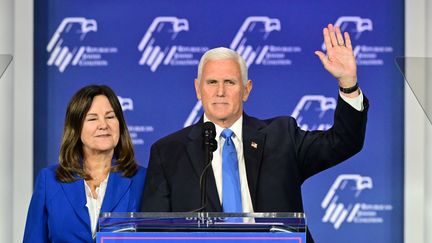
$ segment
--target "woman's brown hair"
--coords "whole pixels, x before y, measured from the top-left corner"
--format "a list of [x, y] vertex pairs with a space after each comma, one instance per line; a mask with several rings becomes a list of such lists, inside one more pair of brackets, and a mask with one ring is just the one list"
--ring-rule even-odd
[[66, 111], [64, 128], [59, 157], [59, 165], [56, 171], [56, 176], [59, 181], [64, 182], [72, 182], [78, 179], [82, 178], [87, 180], [92, 178], [84, 171], [83, 164], [83, 155], [81, 135], [84, 119], [92, 104], [94, 97], [99, 95], [103, 95], [107, 97], [119, 122], [120, 134], [119, 141], [114, 150], [114, 156], [115, 160], [111, 167], [111, 172], [122, 172], [122, 176], [130, 177], [134, 175], [138, 168], [134, 155], [133, 147], [120, 103], [117, 96], [111, 88], [105, 85], [90, 85], [82, 88], [71, 98]]

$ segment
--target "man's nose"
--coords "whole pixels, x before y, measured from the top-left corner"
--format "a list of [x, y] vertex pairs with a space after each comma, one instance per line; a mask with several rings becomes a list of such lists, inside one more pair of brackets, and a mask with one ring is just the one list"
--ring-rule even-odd
[[225, 94], [225, 86], [223, 82], [220, 82], [217, 87], [217, 95], [220, 96], [224, 96]]

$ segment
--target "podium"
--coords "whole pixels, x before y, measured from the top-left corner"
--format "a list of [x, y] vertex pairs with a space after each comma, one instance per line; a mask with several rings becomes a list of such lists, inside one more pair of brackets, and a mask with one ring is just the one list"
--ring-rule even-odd
[[190, 242], [204, 242], [208, 243], [225, 242], [271, 242], [306, 243], [306, 232], [307, 228], [304, 213], [218, 213], [202, 212], [180, 213], [171, 212], [169, 213], [121, 213], [113, 212], [111, 213], [101, 213], [99, 220], [99, 224], [98, 231], [96, 235], [96, 242], [101, 243], [125, 243], [148, 242], [166, 243], [167, 242], [179, 242], [183, 243]]

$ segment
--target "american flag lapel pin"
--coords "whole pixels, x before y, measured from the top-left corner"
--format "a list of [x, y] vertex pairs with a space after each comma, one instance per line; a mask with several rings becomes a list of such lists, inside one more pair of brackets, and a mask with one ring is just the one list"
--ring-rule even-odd
[[251, 147], [254, 147], [252, 148], [257, 149], [258, 145], [258, 144], [252, 141], [251, 143]]

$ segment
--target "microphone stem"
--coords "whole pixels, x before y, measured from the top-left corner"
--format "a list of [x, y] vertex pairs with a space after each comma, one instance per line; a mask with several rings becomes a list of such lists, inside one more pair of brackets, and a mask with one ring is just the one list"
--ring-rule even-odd
[[207, 202], [206, 201], [206, 183], [207, 179], [208, 169], [210, 166], [213, 155], [211, 151], [210, 153], [209, 146], [205, 146], [205, 163], [203, 171], [201, 177], [201, 181], [200, 185], [201, 189], [201, 212], [204, 212], [206, 207]]

